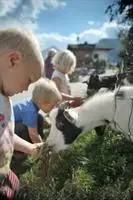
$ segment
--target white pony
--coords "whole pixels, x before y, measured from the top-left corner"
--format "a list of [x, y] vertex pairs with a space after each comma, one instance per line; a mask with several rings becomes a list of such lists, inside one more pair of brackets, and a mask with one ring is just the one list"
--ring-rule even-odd
[[122, 132], [127, 139], [133, 140], [133, 86], [125, 86], [112, 92], [102, 93], [97, 94], [84, 103], [83, 105], [77, 108], [69, 108], [66, 102], [60, 105], [60, 107], [53, 110], [50, 115], [52, 122], [50, 133], [47, 139], [48, 145], [54, 145], [54, 150], [57, 151], [67, 148], [71, 144], [72, 144], [77, 137], [82, 133], [88, 130], [88, 131], [94, 129], [94, 128], [108, 123], [112, 129], [117, 131]]

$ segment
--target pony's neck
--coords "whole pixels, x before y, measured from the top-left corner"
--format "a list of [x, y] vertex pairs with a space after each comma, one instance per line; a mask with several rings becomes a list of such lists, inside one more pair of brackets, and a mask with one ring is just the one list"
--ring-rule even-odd
[[105, 120], [111, 121], [113, 117], [114, 109], [114, 94], [111, 92], [107, 92], [109, 93], [102, 94], [98, 94], [93, 97], [87, 101], [87, 102], [82, 105], [78, 111], [77, 124], [78, 127], [83, 127], [85, 131], [86, 130], [90, 130], [96, 127], [96, 126], [103, 125], [105, 122]]

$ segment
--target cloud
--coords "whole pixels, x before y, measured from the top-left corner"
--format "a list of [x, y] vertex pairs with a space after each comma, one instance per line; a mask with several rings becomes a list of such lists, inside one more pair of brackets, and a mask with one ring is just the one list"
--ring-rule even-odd
[[61, 49], [66, 48], [69, 43], [77, 43], [77, 35], [79, 38], [81, 43], [82, 42], [88, 41], [86, 42], [90, 43], [94, 43], [98, 41], [99, 39], [103, 38], [107, 38], [108, 36], [107, 34], [99, 30], [95, 29], [90, 29], [82, 32], [78, 35], [75, 33], [69, 34], [71, 35], [65, 36], [57, 33], [53, 33], [45, 34], [47, 33], [39, 34], [37, 36], [39, 41], [41, 45], [41, 48], [44, 49], [51, 46], [56, 46]]
[[66, 6], [66, 2], [58, 0], [45, 0], [45, 6], [50, 7], [52, 7], [56, 9], [59, 7], [65, 7]]
[[6, 16], [8, 13], [15, 9], [16, 5], [18, 4], [19, 0], [12, 0], [8, 1], [2, 0], [0, 2], [0, 17]]
[[89, 43], [97, 43], [100, 39], [105, 38], [116, 38], [120, 29], [125, 28], [123, 29], [127, 29], [130, 27], [126, 25], [119, 25], [114, 21], [110, 23], [108, 22], [106, 22], [102, 24], [100, 24], [100, 28], [98, 22], [97, 24], [97, 28], [95, 25], [95, 28], [90, 28], [81, 32], [77, 35], [76, 33], [72, 33], [69, 35], [62, 35], [58, 33], [48, 33], [38, 34], [37, 36], [40, 42], [42, 50], [43, 49], [44, 49], [51, 46], [56, 46], [56, 47], [61, 49], [66, 48], [69, 43], [77, 43], [77, 37], [79, 37], [79, 42], [81, 43], [86, 41]]
[[61, 49], [66, 47], [68, 43], [76, 43], [77, 41], [77, 37], [79, 37], [79, 42], [83, 42], [87, 41], [89, 43], [94, 43], [98, 42], [101, 38], [117, 37], [118, 30], [121, 28], [128, 28], [127, 26], [119, 25], [114, 21], [110, 23], [106, 22], [102, 24], [98, 22], [89, 20], [88, 23], [91, 27], [87, 28], [89, 29], [84, 30], [77, 35], [77, 33], [72, 33], [68, 35], [63, 35], [54, 32], [38, 34], [36, 33], [39, 29], [38, 25], [36, 22], [37, 17], [38, 19], [39, 14], [41, 11], [45, 11], [49, 9], [56, 9], [61, 8], [66, 6], [66, 0], [8, 0], [0, 0], [0, 28], [5, 27], [9, 27], [9, 25], [13, 27], [17, 26], [21, 27], [25, 29], [31, 30], [35, 32], [40, 42], [42, 49], [44, 49], [50, 46], [56, 46]]
[[66, 4], [64, 0], [8, 0], [0, 0], [0, 27], [6, 27], [10, 25], [11, 26], [18, 26], [23, 27], [27, 29], [31, 29], [33, 30], [37, 29], [36, 19], [37, 19], [40, 12], [45, 10], [52, 9], [59, 9], [57, 8], [66, 6]]
[[73, 33], [68, 36], [64, 36], [60, 34], [56, 33], [52, 33], [48, 34], [44, 33], [42, 34], [38, 34], [36, 35], [40, 43], [41, 47], [42, 50], [52, 46], [55, 46], [60, 49], [66, 48], [68, 43], [74, 43], [76, 42], [77, 34]]
[[124, 24], [126, 25], [121, 24], [117, 24], [117, 22], [115, 21], [111, 21], [113, 22], [108, 23], [110, 22], [105, 22], [101, 28], [102, 31], [105, 32], [106, 32], [106, 34], [110, 37], [116, 38], [117, 37], [120, 30], [123, 29], [129, 29], [130, 27], [131, 26]]
[[66, 6], [66, 2], [65, 4], [64, 0], [12, 0], [8, 1], [2, 0], [0, 2], [0, 17], [12, 17], [14, 16], [18, 18], [32, 18], [36, 19], [38, 14], [39, 14], [41, 10], [45, 10], [53, 8], [53, 9], [57, 9], [57, 8]]
[[86, 30], [79, 34], [80, 39], [81, 38], [88, 37], [89, 40], [89, 36], [92, 35], [95, 37], [104, 38], [105, 38], [109, 36], [105, 33], [107, 32], [102, 31], [101, 29], [93, 28], [94, 29], [90, 29]]
[[93, 21], [88, 21], [89, 26], [90, 25], [94, 25], [96, 23]]
[[10, 24], [10, 28], [13, 27], [11, 28], [17, 27], [30, 31], [34, 32], [36, 32], [34, 31], [38, 29], [38, 25], [30, 20], [26, 20], [26, 22], [25, 23], [21, 22], [16, 19], [17, 20], [10, 18], [12, 19], [8, 19], [10, 20], [3, 22], [5, 23], [1, 23], [1, 18], [0, 21], [0, 28], [8, 28]]

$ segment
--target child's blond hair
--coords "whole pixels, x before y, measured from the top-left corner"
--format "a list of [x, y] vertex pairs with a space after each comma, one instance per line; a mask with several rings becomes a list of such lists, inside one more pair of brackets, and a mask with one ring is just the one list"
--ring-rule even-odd
[[39, 101], [45, 102], [56, 101], [61, 101], [62, 99], [62, 97], [57, 87], [56, 88], [56, 84], [51, 80], [45, 78], [41, 78], [35, 83], [34, 83], [32, 95], [32, 99], [36, 104]]
[[1, 29], [0, 32], [0, 51], [2, 52], [6, 51], [15, 50], [20, 52], [24, 61], [28, 62], [29, 61], [36, 61], [39, 63], [40, 63], [41, 68], [43, 71], [44, 64], [43, 57], [41, 53], [39, 44], [35, 37], [31, 32], [27, 32], [19, 28], [10, 28], [6, 29]]
[[74, 54], [69, 50], [65, 50], [57, 52], [55, 56], [54, 56], [52, 60], [52, 65], [53, 63], [54, 68], [63, 73], [71, 74], [75, 69], [76, 65], [76, 58]]

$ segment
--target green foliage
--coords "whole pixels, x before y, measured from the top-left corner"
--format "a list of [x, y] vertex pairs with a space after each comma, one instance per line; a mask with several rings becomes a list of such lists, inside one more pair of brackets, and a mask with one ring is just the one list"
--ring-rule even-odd
[[119, 56], [121, 60], [123, 63], [124, 69], [127, 70], [132, 70], [133, 62], [133, 38], [131, 37], [129, 37], [129, 32], [131, 29], [128, 31], [129, 30], [124, 30], [124, 29], [119, 32], [119, 37], [121, 42], [122, 48], [119, 54]]
[[96, 74], [99, 74], [102, 69], [104, 71], [106, 68], [107, 64], [105, 60], [96, 59], [98, 60], [94, 61], [93, 62], [93, 67], [95, 70]]
[[133, 0], [113, 0], [106, 10], [105, 13], [108, 13], [110, 16], [110, 21], [116, 20], [119, 24], [123, 24], [123, 30], [120, 30], [119, 37], [121, 41], [122, 47], [119, 57], [121, 58], [122, 64], [125, 70], [132, 70], [133, 64], [133, 26]]
[[131, 0], [113, 0], [113, 4], [110, 0], [111, 4], [111, 5], [108, 6], [105, 12], [105, 13], [109, 13], [110, 17], [110, 21], [112, 21], [116, 19], [116, 18], [120, 20], [120, 22], [126, 22], [128, 21], [132, 23], [133, 19], [133, 1]]
[[79, 138], [69, 150], [66, 150], [57, 155], [53, 155], [53, 160], [49, 163], [50, 170], [48, 176], [44, 173], [44, 166], [47, 161], [45, 156], [40, 159], [38, 158], [35, 159], [31, 158], [28, 162], [30, 163], [31, 167], [29, 172], [27, 172], [21, 177], [22, 187], [18, 196], [17, 195], [17, 200], [25, 200], [29, 199], [34, 200], [71, 200], [69, 199], [78, 200], [122, 200], [129, 200], [133, 199], [133, 144], [127, 141], [120, 135], [116, 133], [106, 129], [105, 135], [100, 137], [96, 136], [93, 132], [84, 134]]

